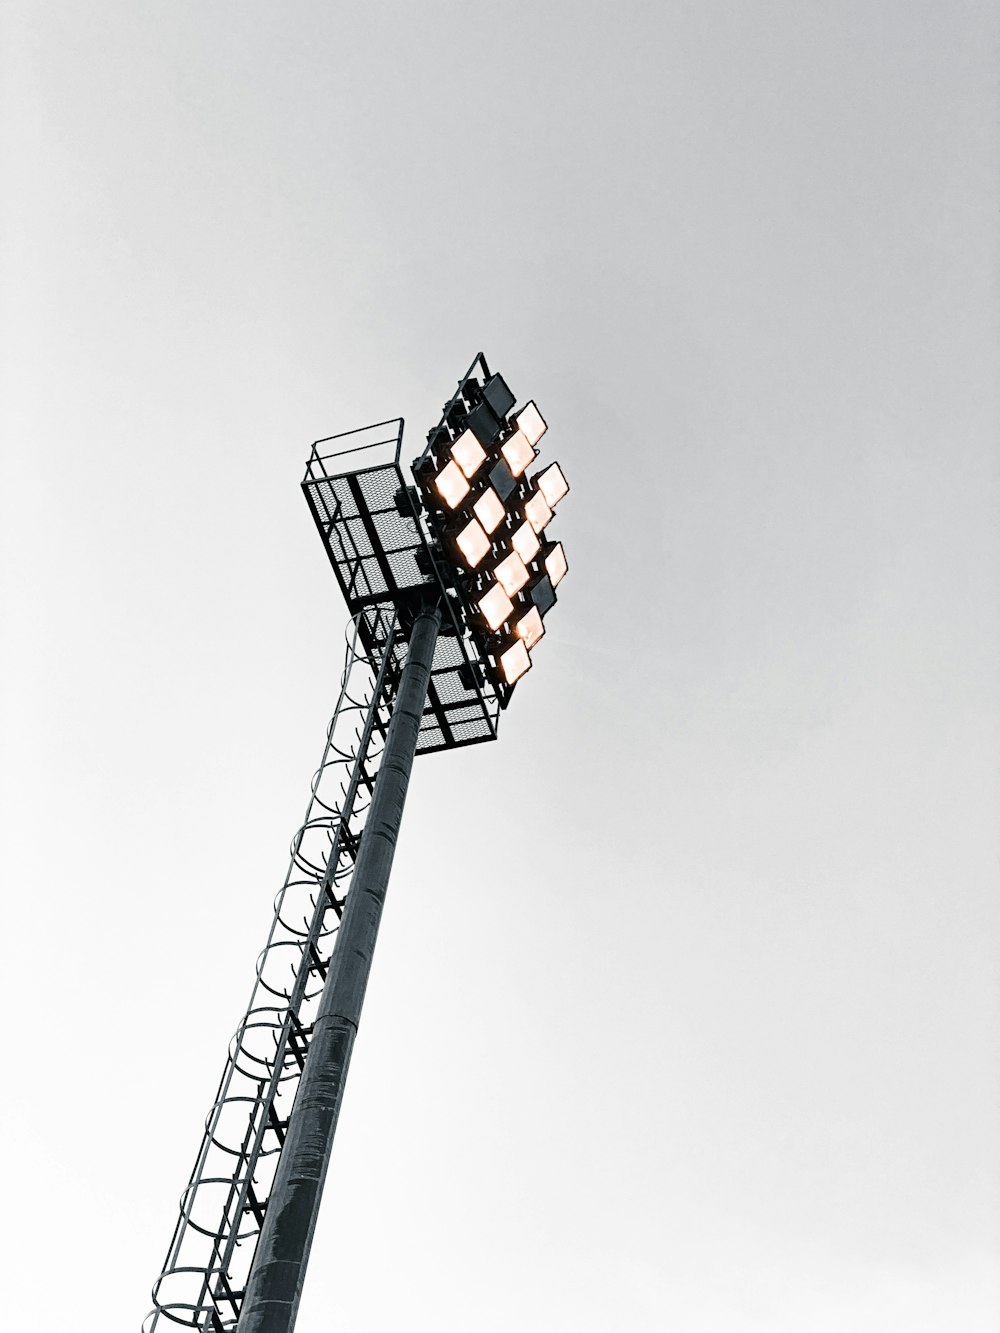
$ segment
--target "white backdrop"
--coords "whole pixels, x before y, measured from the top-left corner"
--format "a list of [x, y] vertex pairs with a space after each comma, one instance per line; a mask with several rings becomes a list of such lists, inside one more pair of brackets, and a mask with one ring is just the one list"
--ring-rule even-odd
[[335, 695], [345, 611], [297, 486], [312, 438], [402, 413], [413, 450], [480, 347], [522, 398], [537, 397], [574, 490], [557, 517], [572, 572], [497, 745], [418, 761], [297, 1333], [471, 1330], [724, 1333], [993, 1333], [999, 1316], [998, 711], [996, 6], [976, 3], [387, 3], [7, 3], [0, 18], [3, 690], [6, 1080], [5, 1323], [41, 1330], [138, 1329], [266, 925]]

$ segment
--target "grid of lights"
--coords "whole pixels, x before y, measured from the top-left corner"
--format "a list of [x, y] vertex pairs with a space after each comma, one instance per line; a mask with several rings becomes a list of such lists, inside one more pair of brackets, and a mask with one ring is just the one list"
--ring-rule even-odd
[[557, 506], [570, 490], [564, 474], [556, 461], [533, 472], [547, 424], [534, 400], [512, 413], [516, 400], [501, 376], [492, 374], [483, 384], [472, 378], [463, 381], [440, 426], [430, 433], [427, 451], [414, 467], [432, 532], [438, 540], [460, 591], [470, 628], [483, 643], [497, 683], [510, 688], [532, 667], [532, 652], [545, 634], [544, 619], [556, 601], [556, 588], [569, 570], [561, 542], [548, 540], [547, 529]]

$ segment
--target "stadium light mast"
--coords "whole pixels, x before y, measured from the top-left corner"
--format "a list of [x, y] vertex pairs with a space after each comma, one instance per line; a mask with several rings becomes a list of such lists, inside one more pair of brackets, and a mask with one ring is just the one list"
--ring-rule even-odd
[[546, 423], [533, 400], [514, 412], [516, 397], [479, 354], [461, 380], [407, 480], [401, 468], [402, 418], [317, 441], [311, 451], [302, 488], [352, 617], [340, 693], [303, 823], [297, 833], [247, 1011], [236, 1030], [162, 1271], [153, 1288], [154, 1307], [142, 1325], [145, 1333], [177, 1325], [203, 1333], [292, 1333], [415, 755], [497, 739], [499, 717], [531, 662], [568, 565], [561, 543], [547, 539], [548, 523], [569, 487], [557, 462], [533, 471]]

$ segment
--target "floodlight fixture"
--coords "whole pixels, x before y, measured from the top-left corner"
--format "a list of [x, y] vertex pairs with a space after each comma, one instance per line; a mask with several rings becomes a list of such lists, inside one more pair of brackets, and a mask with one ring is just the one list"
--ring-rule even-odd
[[544, 497], [551, 509], [555, 509], [556, 505], [569, 492], [569, 487], [558, 463], [554, 462], [533, 479], [538, 490]]
[[552, 510], [541, 492], [536, 492], [525, 502], [524, 513], [525, 517], [535, 532], [540, 533], [552, 517]]
[[486, 451], [471, 430], [466, 430], [455, 442], [452, 447], [452, 456], [466, 478], [471, 480], [488, 457]]
[[435, 479], [435, 487], [439, 495], [450, 509], [455, 509], [463, 501], [470, 491], [469, 482], [458, 464], [453, 461], [449, 461]]
[[526, 648], [531, 649], [544, 635], [545, 631], [542, 617], [536, 606], [532, 606], [528, 612], [521, 616], [514, 626], [515, 633], [524, 641]]
[[543, 618], [557, 601], [554, 588], [548, 574], [540, 574], [531, 581], [526, 590], [526, 595], [542, 616]]
[[540, 549], [540, 543], [537, 535], [529, 522], [525, 521], [516, 528], [511, 537], [511, 544], [517, 553], [526, 564], [534, 560]]
[[504, 504], [516, 490], [518, 483], [506, 461], [500, 457], [489, 473], [489, 481]]
[[501, 421], [505, 419], [516, 402], [516, 398], [500, 374], [494, 374], [486, 380], [482, 390], [482, 396], [490, 405], [496, 415]]
[[553, 588], [559, 584], [569, 570], [563, 547], [561, 542], [554, 542], [546, 545], [543, 551], [543, 562], [545, 570]]
[[478, 439], [485, 445], [491, 444], [501, 431], [502, 423], [487, 400], [482, 399], [468, 413], [467, 422], [468, 426], [475, 434]]
[[492, 487], [488, 486], [472, 506], [473, 511], [486, 533], [493, 534], [506, 516], [506, 510], [501, 499]]
[[495, 566], [494, 573], [498, 582], [509, 597], [513, 597], [528, 581], [530, 576], [525, 563], [517, 552], [513, 551]]
[[533, 400], [531, 401], [515, 416], [517, 427], [524, 435], [532, 446], [536, 446], [547, 429], [547, 425]]
[[486, 623], [491, 631], [496, 631], [510, 618], [514, 609], [512, 601], [501, 584], [497, 582], [493, 584], [484, 596], [479, 599], [478, 607]]
[[459, 530], [454, 539], [463, 559], [470, 569], [475, 569], [491, 550], [491, 542], [478, 520], [474, 517], [466, 526]]
[[536, 456], [535, 451], [525, 434], [520, 429], [501, 445], [501, 454], [509, 467], [512, 475], [516, 478], [520, 477]]
[[508, 685], [512, 685], [531, 668], [531, 660], [526, 643], [521, 639], [516, 639], [501, 655], [499, 660], [502, 673]]

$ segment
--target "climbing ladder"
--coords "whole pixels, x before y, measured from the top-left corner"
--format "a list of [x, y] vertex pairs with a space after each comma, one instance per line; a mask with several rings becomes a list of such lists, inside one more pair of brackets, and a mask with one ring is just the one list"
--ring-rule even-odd
[[[233, 1037], [190, 1180], [180, 1200], [179, 1216], [165, 1262], [153, 1289], [154, 1308], [143, 1322], [143, 1333], [151, 1333], [169, 1323], [209, 1333], [227, 1333], [237, 1326], [246, 1279], [267, 1206], [270, 1188], [311, 1037], [313, 1017], [320, 998], [373, 791], [405, 644], [391, 609], [376, 612], [385, 622], [373, 627], [370, 607], [363, 622], [360, 612], [348, 627], [346, 659], [336, 709], [329, 725], [322, 761], [314, 777], [304, 821], [292, 840], [289, 870], [275, 900], [271, 930], [257, 964], [256, 979], [247, 1010]], [[365, 647], [365, 640], [382, 645], [374, 651]]]

